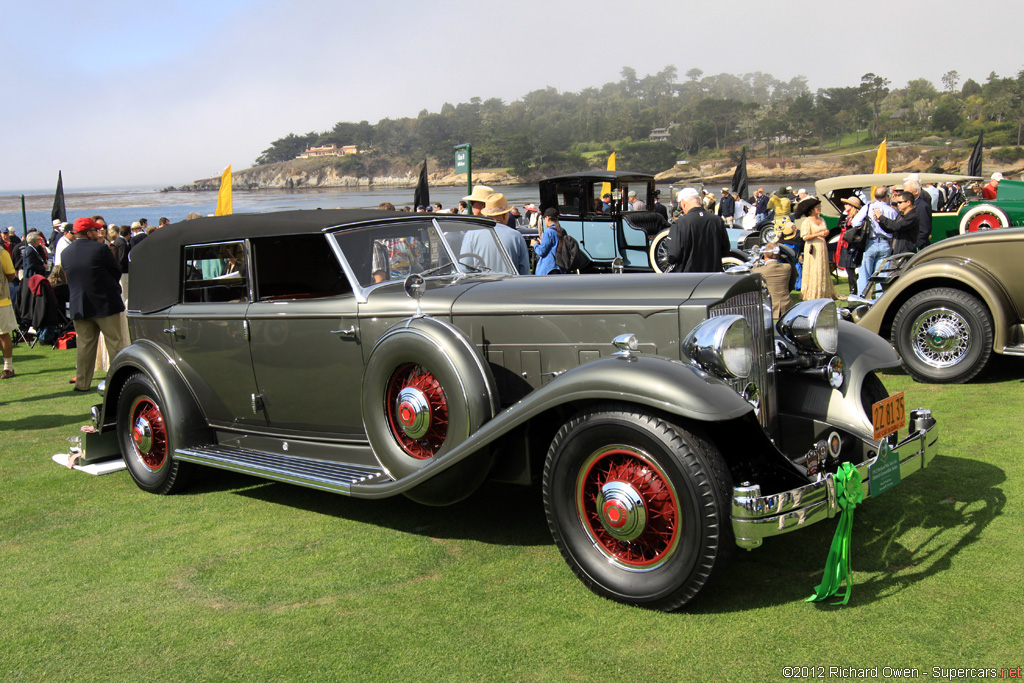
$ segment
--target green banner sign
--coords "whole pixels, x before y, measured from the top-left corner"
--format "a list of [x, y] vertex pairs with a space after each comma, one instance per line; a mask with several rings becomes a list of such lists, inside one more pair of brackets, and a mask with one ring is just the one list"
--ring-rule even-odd
[[467, 149], [457, 149], [455, 153], [455, 173], [467, 173], [469, 166], [469, 153]]

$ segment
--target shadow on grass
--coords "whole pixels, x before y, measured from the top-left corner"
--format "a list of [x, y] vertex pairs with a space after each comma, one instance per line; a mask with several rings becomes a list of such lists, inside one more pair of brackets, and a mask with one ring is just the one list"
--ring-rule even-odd
[[[1024, 382], [1024, 358], [993, 354], [988, 364], [983, 371], [971, 380], [968, 384], [996, 384], [1006, 382]], [[898, 367], [874, 370], [880, 376], [906, 376], [907, 374], [902, 367]]]
[[[959, 553], [978, 539], [991, 522], [1002, 513], [1007, 499], [999, 485], [1007, 479], [1003, 469], [971, 459], [938, 456], [927, 470], [920, 472], [878, 498], [866, 501], [855, 509], [852, 545], [854, 584], [848, 609], [884, 600], [946, 571]], [[822, 573], [839, 517], [796, 533], [766, 540], [765, 545], [748, 553], [736, 548], [732, 563], [686, 612], [710, 614], [746, 610], [804, 600], [821, 580]], [[840, 609], [827, 601], [814, 604], [818, 609]], [[952, 480], [958, 483], [954, 489], [948, 485]]]
[[425, 506], [400, 496], [377, 500], [359, 499], [221, 470], [202, 468], [184, 496], [228, 491], [262, 502], [292, 507], [316, 513], [389, 528], [407, 533], [447, 539], [466, 539], [498, 545], [525, 546], [547, 545], [553, 543], [545, 518], [540, 486], [522, 487], [488, 482], [464, 501], [445, 507]]

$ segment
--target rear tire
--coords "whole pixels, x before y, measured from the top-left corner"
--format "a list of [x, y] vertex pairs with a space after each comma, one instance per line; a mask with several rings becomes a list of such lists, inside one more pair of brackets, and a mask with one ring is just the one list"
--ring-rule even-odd
[[194, 466], [177, 460], [172, 456], [177, 445], [177, 437], [165, 419], [165, 401], [153, 381], [146, 374], [138, 373], [129, 378], [122, 387], [117, 409], [117, 434], [122, 454], [130, 475], [141, 489], [156, 494], [170, 494], [182, 490], [187, 483]]
[[551, 444], [544, 469], [543, 494], [549, 528], [563, 557], [580, 580], [595, 594], [620, 602], [665, 611], [675, 610], [692, 600], [726, 563], [733, 544], [730, 517], [731, 476], [717, 447], [696, 431], [684, 429], [642, 408], [607, 404], [591, 407], [562, 426]]
[[992, 354], [993, 338], [993, 325], [991, 317], [984, 303], [971, 294], [951, 288], [938, 288], [920, 292], [906, 301], [897, 312], [892, 325], [891, 341], [908, 373], [918, 382], [931, 383], [965, 383], [984, 369]]

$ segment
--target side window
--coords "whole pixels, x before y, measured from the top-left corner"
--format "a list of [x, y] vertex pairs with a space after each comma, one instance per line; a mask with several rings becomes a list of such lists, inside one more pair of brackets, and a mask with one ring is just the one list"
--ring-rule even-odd
[[317, 298], [350, 294], [352, 289], [323, 234], [306, 234], [254, 239], [250, 241], [255, 271], [256, 296], [259, 301]]
[[[400, 280], [412, 273], [428, 275], [449, 275], [456, 272], [435, 228], [432, 223], [416, 221], [401, 221], [364, 228], [349, 229], [334, 234], [360, 286], [367, 287], [377, 283], [393, 280]], [[452, 245], [457, 250], [459, 245]]]
[[184, 254], [185, 265], [184, 270], [185, 276], [183, 301], [187, 303], [202, 302], [248, 302], [248, 267], [244, 242], [236, 241], [185, 247]]

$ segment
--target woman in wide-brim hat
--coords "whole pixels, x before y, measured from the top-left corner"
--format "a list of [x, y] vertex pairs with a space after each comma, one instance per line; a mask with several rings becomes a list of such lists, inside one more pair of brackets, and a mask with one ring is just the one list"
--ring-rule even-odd
[[830, 231], [821, 216], [821, 201], [814, 196], [806, 198], [799, 203], [793, 215], [798, 218], [806, 215], [800, 227], [801, 237], [804, 241], [804, 251], [801, 292], [803, 300], [823, 298], [836, 299], [836, 293], [830, 275], [829, 258], [827, 240]]

